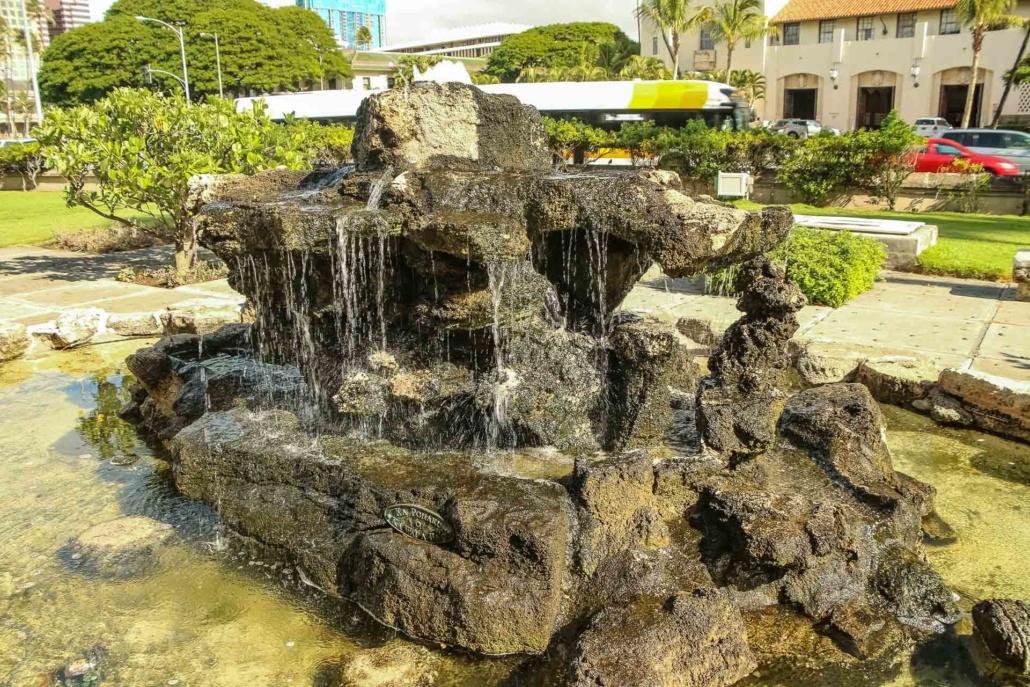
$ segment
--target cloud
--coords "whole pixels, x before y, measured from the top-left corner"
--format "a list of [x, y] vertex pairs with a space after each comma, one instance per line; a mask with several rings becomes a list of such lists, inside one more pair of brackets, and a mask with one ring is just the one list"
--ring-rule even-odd
[[[494, 22], [505, 22], [535, 25], [574, 21], [606, 21], [619, 25], [632, 39], [637, 37], [636, 22], [633, 15], [637, 0], [520, 0], [516, 2], [508, 0], [387, 0], [388, 38], [389, 42], [403, 42], [417, 40], [443, 29]], [[101, 19], [114, 0], [90, 0], [91, 16], [96, 22]], [[292, 0], [266, 0], [266, 5], [277, 6], [293, 4]]]
[[516, 3], [509, 0], [477, 0], [473, 3], [466, 0], [387, 0], [387, 26], [389, 42], [402, 42], [418, 40], [440, 30], [456, 27], [495, 22], [504, 22], [535, 25], [574, 21], [606, 21], [618, 25], [634, 40], [637, 36], [636, 20], [633, 15], [636, 5], [635, 0], [520, 0]]

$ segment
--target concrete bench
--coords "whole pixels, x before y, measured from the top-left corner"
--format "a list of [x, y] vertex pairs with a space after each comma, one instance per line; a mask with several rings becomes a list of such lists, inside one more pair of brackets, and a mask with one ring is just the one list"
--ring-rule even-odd
[[795, 215], [795, 225], [834, 231], [849, 231], [857, 235], [876, 240], [884, 244], [887, 250], [887, 261], [884, 267], [896, 269], [908, 269], [916, 265], [918, 256], [927, 248], [936, 244], [938, 237], [938, 227], [918, 221], [903, 221], [853, 217], [840, 217]]
[[1030, 249], [1024, 249], [1016, 252], [1013, 267], [1013, 277], [1018, 286], [1017, 296], [1017, 300], [1022, 301], [1030, 301]]

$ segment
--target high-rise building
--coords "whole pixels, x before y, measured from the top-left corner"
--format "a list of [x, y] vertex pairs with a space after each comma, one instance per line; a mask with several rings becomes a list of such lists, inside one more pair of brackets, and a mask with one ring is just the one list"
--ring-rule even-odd
[[370, 50], [380, 48], [386, 41], [386, 0], [295, 0], [298, 6], [314, 11], [323, 19], [337, 37], [338, 42], [344, 47], [357, 48], [356, 33], [360, 26], [368, 27], [372, 36], [372, 42], [367, 46]]
[[90, 4], [88, 0], [46, 0], [45, 4], [53, 16], [53, 22], [50, 27], [51, 36], [63, 33], [91, 22]]

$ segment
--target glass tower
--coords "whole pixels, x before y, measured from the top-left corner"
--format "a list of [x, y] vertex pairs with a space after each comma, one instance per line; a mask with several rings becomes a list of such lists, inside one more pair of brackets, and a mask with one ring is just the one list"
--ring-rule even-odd
[[295, 0], [298, 6], [316, 12], [326, 23], [341, 42], [352, 48], [358, 47], [355, 38], [356, 31], [362, 26], [367, 26], [370, 30], [373, 39], [368, 47], [372, 49], [381, 47], [385, 42], [385, 22], [386, 0]]

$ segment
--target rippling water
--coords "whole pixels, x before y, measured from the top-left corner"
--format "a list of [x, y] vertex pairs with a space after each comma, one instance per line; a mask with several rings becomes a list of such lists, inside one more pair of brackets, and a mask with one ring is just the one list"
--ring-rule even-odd
[[[0, 375], [0, 685], [35, 687], [48, 684], [51, 672], [101, 646], [105, 655], [101, 685], [188, 685], [216, 687], [332, 684], [333, 667], [351, 653], [393, 639], [393, 633], [372, 623], [358, 609], [324, 601], [312, 591], [288, 586], [276, 569], [229, 555], [212, 511], [177, 495], [170, 485], [165, 463], [153, 457], [116, 413], [127, 398], [121, 360], [141, 343], [132, 342], [99, 346], [3, 365]], [[973, 432], [942, 430], [923, 417], [887, 408], [895, 467], [938, 487], [938, 511], [960, 534], [959, 544], [929, 550], [934, 565], [967, 600], [995, 595], [1030, 598], [1030, 449]], [[89, 527], [127, 514], [148, 516], [174, 526], [177, 536], [160, 550], [155, 570], [145, 577], [123, 581], [91, 579], [68, 570], [58, 553], [67, 542]], [[893, 677], [854, 674], [854, 684], [971, 685], [954, 663], [954, 646], [946, 643], [922, 651]], [[444, 651], [436, 685], [501, 685], [509, 679], [515, 662], [499, 660], [475, 661]], [[751, 684], [778, 685], [841, 684], [839, 677], [799, 669], [768, 672]], [[112, 456], [140, 455], [132, 466], [113, 465]]]

